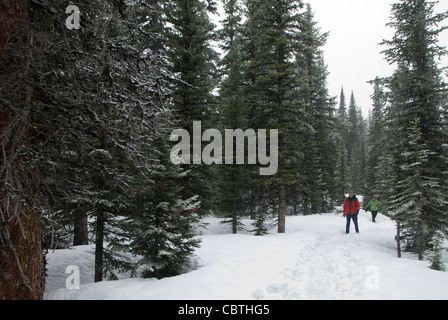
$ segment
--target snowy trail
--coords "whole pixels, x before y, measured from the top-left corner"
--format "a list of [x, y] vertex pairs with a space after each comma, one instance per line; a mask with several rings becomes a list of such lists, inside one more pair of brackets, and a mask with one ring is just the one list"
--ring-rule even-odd
[[306, 242], [301, 244], [299, 250], [296, 264], [292, 269], [288, 269], [282, 272], [282, 281], [268, 286], [265, 290], [259, 290], [254, 294], [254, 298], [271, 300], [282, 299], [290, 300], [301, 299], [359, 299], [361, 295], [363, 287], [366, 281], [366, 271], [368, 266], [364, 267], [360, 261], [352, 255], [353, 250], [357, 250], [360, 246], [359, 239], [359, 235], [346, 235], [341, 232], [341, 225], [328, 228], [327, 232], [319, 234], [316, 238], [312, 237]]
[[[71, 250], [59, 250], [50, 256], [46, 299], [161, 299], [190, 300], [270, 300], [317, 299], [322, 300], [335, 299], [342, 300], [365, 299], [448, 299], [448, 273], [430, 270], [428, 261], [418, 261], [415, 256], [405, 254], [403, 259], [397, 259], [394, 239], [395, 229], [393, 222], [383, 216], [379, 216], [377, 224], [371, 223], [369, 214], [361, 210], [359, 217], [361, 234], [345, 234], [345, 220], [341, 215], [327, 214], [303, 217], [287, 217], [287, 234], [277, 234], [274, 229], [268, 236], [256, 237], [248, 233], [229, 235], [217, 218], [207, 218], [208, 230], [203, 231], [201, 247], [196, 250], [194, 261], [196, 269], [180, 276], [158, 280], [154, 279], [127, 279], [93, 284], [93, 253], [92, 246]], [[65, 269], [68, 264], [79, 265], [81, 270], [81, 290], [65, 290]], [[244, 221], [249, 226], [251, 221]], [[446, 254], [443, 260], [448, 261]]]
[[252, 298], [264, 300], [351, 300], [374, 299], [448, 299], [448, 273], [433, 271], [428, 268], [428, 261], [418, 261], [415, 256], [405, 253], [403, 259], [397, 259], [394, 238], [395, 227], [392, 221], [383, 216], [378, 217], [379, 222], [373, 224], [370, 220], [370, 214], [362, 210], [359, 217], [361, 233], [347, 235], [343, 232], [344, 218], [326, 215], [309, 217], [305, 223], [310, 228], [309, 232], [303, 231], [295, 234], [301, 241], [299, 245], [296, 264], [284, 270], [280, 275], [279, 280], [270, 284], [254, 293]]
[[[285, 279], [284, 286], [272, 285], [267, 288], [268, 295], [257, 297], [270, 300], [275, 299], [284, 299], [288, 300], [297, 299], [354, 299], [359, 298], [364, 274], [357, 266], [357, 261], [351, 256], [350, 251], [335, 248], [326, 240], [319, 245], [308, 245], [302, 250], [295, 269], [286, 271], [283, 275]], [[332, 240], [339, 241], [336, 236]], [[318, 240], [324, 240], [324, 238]]]

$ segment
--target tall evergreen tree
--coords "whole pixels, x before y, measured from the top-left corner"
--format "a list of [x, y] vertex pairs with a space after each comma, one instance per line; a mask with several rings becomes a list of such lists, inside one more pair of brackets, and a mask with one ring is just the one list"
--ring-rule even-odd
[[[65, 228], [71, 231], [76, 220], [91, 221], [95, 236], [96, 280], [101, 280], [104, 274], [113, 275], [113, 269], [131, 266], [116, 249], [122, 249], [141, 234], [123, 232], [129, 225], [128, 221], [138, 204], [139, 191], [172, 179], [174, 168], [169, 167], [159, 154], [168, 154], [165, 145], [156, 142], [166, 137], [173, 126], [173, 118], [168, 106], [170, 92], [169, 84], [175, 77], [168, 69], [163, 37], [152, 22], [159, 21], [157, 2], [136, 1], [129, 3], [122, 1], [83, 1], [79, 4], [82, 11], [82, 30], [68, 31], [62, 13], [67, 9], [63, 1], [52, 0], [30, 2], [28, 8], [29, 18], [23, 21], [23, 28], [16, 28], [14, 36], [28, 41], [17, 41], [10, 52], [10, 58], [17, 62], [17, 57], [23, 57], [23, 66], [9, 64], [7, 72], [1, 74], [2, 104], [7, 102], [12, 111], [21, 117], [25, 114], [32, 125], [27, 126], [35, 139], [22, 155], [33, 156], [26, 161], [39, 181], [28, 175], [27, 181], [36, 187], [36, 195], [28, 197], [27, 203], [34, 208], [41, 208], [44, 230]], [[160, 190], [170, 190], [165, 194], [161, 191], [146, 205], [165, 209], [156, 212], [162, 221], [174, 220], [175, 215], [193, 210], [194, 199], [182, 197], [179, 193], [182, 189], [180, 183]], [[171, 256], [180, 258], [165, 264], [172, 266], [183, 261], [182, 254], [189, 253], [196, 242], [191, 240], [191, 219], [179, 219], [180, 224], [161, 224], [167, 230], [178, 237], [167, 237], [156, 242], [172, 249]], [[29, 88], [26, 95], [34, 106], [25, 113], [19, 110], [27, 104], [18, 103], [16, 97], [6, 94], [7, 87], [12, 94], [18, 87]], [[42, 250], [36, 245], [36, 253], [28, 250], [29, 258], [43, 263]], [[12, 81], [10, 74], [23, 74], [20, 68], [28, 69], [33, 78], [17, 77]], [[27, 219], [37, 229], [41, 225], [30, 215]], [[54, 237], [50, 234], [43, 242], [47, 249]], [[145, 247], [148, 252], [154, 249], [154, 242], [148, 241]], [[39, 232], [35, 231], [33, 239], [35, 243], [41, 243]], [[21, 284], [16, 278], [11, 278], [13, 288]], [[22, 231], [18, 228], [14, 236], [20, 238]], [[43, 274], [36, 274], [39, 281], [44, 282]], [[35, 299], [42, 292], [36, 286]], [[15, 125], [27, 122], [14, 120]], [[157, 260], [157, 253], [151, 259]], [[145, 11], [152, 14], [141, 15]], [[186, 174], [177, 172], [180, 177]]]
[[[234, 130], [241, 129], [247, 130], [247, 106], [245, 102], [243, 72], [244, 65], [243, 58], [242, 14], [243, 14], [240, 1], [236, 0], [224, 1], [225, 18], [222, 22], [222, 28], [218, 33], [222, 43], [221, 48], [224, 52], [224, 56], [219, 63], [221, 75], [223, 79], [220, 86], [220, 106], [219, 110], [220, 120], [220, 127], [224, 130], [230, 129]], [[241, 229], [240, 217], [246, 212], [247, 204], [245, 200], [248, 196], [250, 188], [249, 173], [250, 168], [248, 166], [236, 164], [236, 144], [235, 142], [233, 153], [233, 164], [228, 164], [221, 166], [217, 169], [218, 179], [218, 209], [227, 218], [226, 222], [232, 223], [232, 233], [236, 233]]]
[[337, 160], [335, 174], [335, 182], [338, 187], [337, 196], [338, 201], [345, 201], [345, 195], [349, 188], [348, 155], [346, 144], [348, 125], [346, 102], [344, 89], [342, 86], [340, 96], [340, 100], [336, 120], [335, 131], [337, 150]]
[[365, 157], [365, 153], [364, 151], [365, 145], [364, 141], [365, 137], [365, 123], [360, 109], [356, 103], [354, 93], [352, 92], [348, 111], [347, 126], [345, 141], [347, 150], [348, 168], [349, 180], [350, 188], [354, 189], [357, 192], [363, 192], [362, 185], [364, 179]]
[[[208, 15], [208, 9], [213, 9], [213, 4], [200, 0], [174, 0], [166, 2], [164, 9], [169, 24], [167, 45], [169, 49], [167, 54], [172, 65], [172, 71], [180, 80], [173, 84], [173, 106], [178, 122], [177, 126], [188, 131], [192, 135], [194, 121], [200, 121], [203, 128], [216, 127], [216, 110], [215, 99], [212, 93], [215, 87], [215, 66], [216, 54], [212, 48], [210, 42], [214, 37], [214, 27]], [[183, 184], [185, 185], [184, 196], [188, 197], [199, 195], [202, 203], [201, 207], [205, 213], [212, 208], [211, 200], [212, 196], [212, 184], [209, 167], [200, 163], [185, 167], [191, 170], [191, 174], [184, 178]]]
[[303, 110], [297, 103], [296, 93], [294, 89], [297, 79], [296, 68], [293, 59], [297, 46], [296, 36], [299, 31], [299, 20], [298, 9], [302, 5], [301, 1], [285, 0], [277, 0], [273, 2], [247, 0], [248, 14], [245, 33], [248, 38], [248, 48], [251, 52], [247, 60], [245, 71], [247, 79], [247, 96], [249, 108], [250, 127], [269, 130], [279, 130], [278, 153], [279, 167], [276, 175], [263, 180], [268, 187], [278, 195], [278, 233], [284, 233], [285, 229], [287, 188], [294, 184], [298, 180], [295, 170], [298, 166], [298, 161], [300, 154], [297, 149], [299, 132], [303, 126]]
[[125, 270], [137, 271], [140, 267], [143, 278], [161, 278], [179, 275], [188, 265], [189, 257], [200, 244], [200, 240], [195, 237], [195, 227], [198, 223], [198, 215], [199, 203], [196, 196], [188, 199], [182, 198], [182, 190], [181, 183], [182, 177], [186, 174], [181, 167], [173, 165], [170, 161], [169, 147], [164, 137], [157, 137], [154, 142], [158, 149], [152, 148], [153, 158], [158, 160], [151, 167], [153, 171], [149, 177], [151, 181], [137, 180], [136, 185], [138, 190], [132, 202], [132, 211], [126, 215], [126, 222], [122, 227], [128, 241], [120, 241], [112, 247], [120, 252], [131, 253], [133, 257], [138, 257], [131, 260], [125, 260]]
[[378, 184], [379, 175], [378, 172], [378, 166], [380, 157], [387, 152], [386, 144], [387, 144], [385, 132], [386, 123], [385, 120], [385, 111], [387, 99], [386, 92], [381, 80], [377, 77], [374, 81], [370, 82], [374, 85], [374, 92], [372, 96], [373, 106], [371, 117], [369, 122], [366, 161], [366, 176], [365, 180], [366, 184], [366, 196], [378, 195], [381, 189]]
[[442, 115], [446, 110], [446, 85], [443, 80], [437, 62], [437, 58], [446, 54], [446, 50], [438, 45], [438, 35], [448, 27], [439, 25], [448, 17], [448, 13], [434, 14], [434, 3], [422, 0], [403, 0], [392, 6], [392, 20], [388, 25], [396, 30], [392, 40], [382, 42], [390, 48], [383, 52], [390, 63], [397, 63], [398, 67], [388, 83], [390, 91], [392, 115], [397, 127], [393, 155], [396, 180], [395, 185], [396, 193], [390, 196], [390, 205], [388, 215], [402, 225], [403, 237], [408, 247], [422, 259], [428, 249], [440, 249], [439, 234], [447, 234], [448, 219], [446, 209], [448, 204], [447, 187], [447, 168], [446, 131], [443, 127]]
[[321, 48], [325, 45], [328, 33], [321, 34], [313, 15], [311, 6], [307, 3], [306, 10], [302, 15], [298, 42], [298, 51], [296, 58], [298, 69], [298, 92], [300, 104], [304, 106], [306, 114], [310, 116], [307, 120], [309, 130], [306, 130], [302, 136], [303, 162], [299, 170], [301, 177], [300, 184], [307, 187], [302, 189], [302, 203], [305, 213], [316, 213], [328, 211], [331, 204], [330, 197], [335, 197], [334, 184], [334, 168], [336, 164], [336, 146], [332, 134], [335, 123], [334, 118], [333, 101], [329, 96], [326, 84], [327, 73]]
[[340, 100], [338, 112], [338, 117], [341, 119], [346, 119], [347, 117], [346, 99], [345, 96], [344, 88], [342, 86], [340, 96]]
[[337, 159], [334, 176], [335, 176], [335, 183], [337, 187], [337, 191], [336, 198], [339, 204], [343, 203], [346, 197], [345, 196], [346, 192], [348, 192], [349, 188], [348, 169], [348, 165], [347, 150], [345, 145], [345, 141], [342, 136], [338, 135], [336, 139], [337, 147]]

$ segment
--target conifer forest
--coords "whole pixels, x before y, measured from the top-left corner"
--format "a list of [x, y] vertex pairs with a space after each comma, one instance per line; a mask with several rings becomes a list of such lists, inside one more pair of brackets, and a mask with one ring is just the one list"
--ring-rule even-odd
[[271, 230], [280, 235], [287, 233], [288, 217], [317, 215], [334, 211], [343, 204], [349, 189], [369, 200], [374, 195], [381, 201], [380, 212], [397, 226], [393, 241], [399, 255], [408, 252], [429, 263], [431, 269], [445, 271], [444, 255], [448, 244], [448, 71], [440, 61], [448, 52], [438, 40], [448, 26], [448, 13], [435, 10], [435, 2], [424, 0], [398, 0], [390, 7], [388, 27], [394, 36], [383, 39], [381, 56], [395, 71], [389, 75], [366, 80], [371, 84], [371, 103], [368, 114], [362, 111], [355, 92], [342, 85], [339, 95], [330, 95], [324, 47], [332, 31], [320, 29], [311, 0], [165, 0], [0, 0], [0, 299], [44, 299], [48, 252], [91, 244], [94, 249], [94, 282], [111, 281], [126, 273], [133, 277], [163, 279], [181, 274], [202, 241], [197, 232], [207, 216], [219, 217], [233, 235], [242, 232], [244, 218], [253, 221], [251, 233], [260, 239]]

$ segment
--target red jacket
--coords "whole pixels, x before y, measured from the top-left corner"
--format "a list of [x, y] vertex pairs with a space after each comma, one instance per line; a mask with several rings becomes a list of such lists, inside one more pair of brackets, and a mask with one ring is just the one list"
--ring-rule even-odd
[[356, 196], [351, 197], [353, 198], [348, 197], [345, 201], [343, 209], [343, 213], [349, 215], [357, 215], [359, 210], [360, 210], [360, 204]]

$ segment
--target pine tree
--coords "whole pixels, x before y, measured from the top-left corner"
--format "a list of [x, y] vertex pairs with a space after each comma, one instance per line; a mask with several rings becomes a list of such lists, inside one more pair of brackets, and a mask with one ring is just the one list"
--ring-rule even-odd
[[[243, 47], [242, 24], [242, 10], [239, 1], [235, 0], [224, 1], [224, 7], [226, 16], [222, 23], [222, 29], [217, 32], [222, 43], [221, 48], [225, 53], [219, 64], [220, 68], [220, 72], [223, 79], [220, 85], [220, 106], [219, 110], [220, 120], [220, 126], [222, 130], [231, 129], [235, 130], [240, 129], [247, 130], [247, 107], [244, 95], [243, 67], [244, 65], [242, 51]], [[222, 222], [232, 224], [232, 233], [236, 234], [241, 229], [242, 225], [240, 221], [241, 216], [245, 213], [247, 206], [244, 198], [248, 196], [250, 182], [249, 178], [251, 167], [244, 165], [238, 165], [236, 161], [236, 142], [234, 145], [234, 154], [233, 164], [228, 164], [221, 166], [217, 169], [218, 183], [218, 211], [228, 219]]]
[[386, 145], [387, 143], [387, 138], [385, 134], [385, 129], [386, 125], [384, 112], [385, 111], [387, 99], [384, 86], [382, 85], [382, 81], [377, 77], [374, 81], [370, 82], [374, 85], [374, 92], [372, 96], [373, 106], [371, 117], [369, 123], [368, 138], [366, 160], [366, 189], [367, 193], [366, 196], [370, 196], [377, 195], [381, 189], [378, 184], [378, 179], [379, 177], [377, 171], [380, 157], [387, 151]]
[[338, 186], [337, 195], [337, 199], [339, 199], [339, 204], [343, 203], [345, 199], [345, 195], [349, 188], [348, 175], [347, 150], [345, 146], [345, 142], [342, 136], [337, 136], [337, 157], [338, 157], [336, 165], [335, 174], [334, 172], [336, 186]]
[[[442, 116], [446, 99], [446, 85], [441, 76], [441, 71], [437, 64], [437, 58], [446, 54], [446, 50], [438, 45], [438, 35], [448, 27], [439, 25], [448, 17], [448, 12], [434, 15], [434, 3], [422, 0], [404, 0], [392, 6], [392, 20], [388, 25], [396, 30], [394, 39], [382, 42], [390, 48], [383, 52], [390, 63], [397, 63], [397, 70], [388, 82], [393, 120], [396, 126], [393, 149], [394, 168], [396, 181], [394, 181], [396, 194], [390, 195], [389, 215], [403, 226], [403, 237], [408, 247], [422, 259], [427, 250], [436, 248], [440, 251], [440, 234], [447, 234], [447, 221], [446, 209], [448, 204], [447, 191], [447, 154], [445, 149], [446, 133], [443, 127]], [[437, 253], [433, 259], [437, 260]]]
[[363, 192], [362, 184], [364, 180], [365, 156], [364, 150], [365, 146], [364, 140], [365, 138], [365, 123], [360, 108], [357, 106], [354, 94], [352, 91], [348, 112], [347, 125], [347, 130], [345, 140], [347, 151], [349, 182], [351, 188], [355, 190], [355, 192]]
[[173, 87], [173, 106], [180, 121], [178, 126], [192, 132], [193, 121], [202, 121], [205, 128], [209, 125], [212, 111], [212, 97], [211, 93], [215, 86], [210, 75], [214, 69], [213, 61], [216, 55], [209, 45], [213, 35], [214, 26], [210, 21], [204, 1], [196, 0], [172, 0], [165, 5], [165, 13], [167, 17], [167, 21], [170, 25], [167, 44], [169, 49], [168, 56], [172, 64], [172, 71], [179, 74], [179, 82]]
[[338, 117], [342, 120], [347, 118], [346, 100], [345, 95], [344, 88], [342, 87], [341, 89], [339, 106], [338, 113]]
[[255, 236], [263, 236], [267, 234], [268, 234], [268, 229], [266, 226], [266, 222], [268, 218], [268, 215], [264, 213], [259, 213], [256, 218], [256, 219], [253, 223], [253, 225], [255, 229], [251, 230], [253, 231]]
[[[162, 32], [163, 18], [158, 2], [154, 1], [149, 7], [145, 2], [137, 3], [129, 9], [134, 18], [142, 21], [140, 25], [147, 30], [142, 30], [142, 40], [136, 48], [148, 61], [149, 69], [143, 69], [139, 74], [138, 69], [132, 72], [137, 86], [143, 87], [150, 92], [145, 94], [149, 99], [146, 106], [148, 116], [132, 121], [131, 141], [139, 157], [128, 163], [123, 161], [129, 180], [128, 184], [130, 188], [120, 202], [121, 212], [114, 217], [124, 215], [123, 220], [119, 219], [113, 226], [115, 231], [110, 239], [106, 252], [112, 252], [111, 266], [114, 270], [121, 268], [125, 270], [132, 267], [135, 272], [135, 265], [144, 269], [143, 277], [153, 276], [158, 278], [180, 274], [193, 250], [199, 245], [199, 241], [193, 238], [199, 204], [195, 197], [186, 198], [182, 194], [184, 190], [181, 181], [188, 173], [171, 163], [169, 157], [170, 153], [166, 138], [173, 126], [171, 114], [165, 106], [169, 104], [172, 92], [168, 89], [172, 77], [166, 60], [166, 36]], [[131, 264], [120, 252], [129, 253], [138, 258], [137, 262]], [[152, 114], [160, 110], [158, 117]], [[142, 94], [143, 88], [137, 93]]]
[[[172, 65], [171, 72], [176, 75], [179, 81], [175, 82], [172, 87], [173, 95], [172, 107], [178, 120], [177, 127], [187, 130], [191, 135], [193, 132], [193, 121], [200, 121], [203, 129], [216, 127], [216, 103], [212, 92], [215, 88], [216, 82], [214, 78], [216, 54], [212, 48], [210, 42], [214, 37], [214, 27], [208, 15], [208, 9], [213, 8], [212, 3], [208, 4], [201, 0], [171, 0], [164, 5], [164, 10], [169, 24], [167, 36], [167, 45], [169, 49], [167, 55]], [[191, 170], [191, 174], [185, 177], [183, 183], [186, 187], [184, 191], [184, 197], [187, 198], [198, 195], [201, 201], [201, 212], [206, 213], [212, 209], [212, 181], [210, 177], [212, 173], [208, 166], [200, 164], [183, 165]]]
[[[2, 89], [27, 84], [32, 94], [33, 108], [27, 111], [34, 141], [23, 154], [32, 156], [28, 163], [34, 174], [39, 172], [39, 182], [28, 174], [27, 181], [38, 187], [36, 197], [27, 199], [34, 208], [43, 208], [44, 231], [55, 229], [59, 234], [73, 231], [75, 220], [91, 221], [95, 236], [96, 280], [100, 281], [105, 274], [114, 279], [115, 270], [133, 269], [132, 261], [121, 252], [136, 234], [123, 232], [129, 227], [131, 215], [139, 203], [138, 196], [141, 189], [173, 176], [173, 169], [161, 160], [160, 154], [168, 154], [167, 146], [159, 143], [173, 127], [173, 117], [169, 107], [170, 86], [176, 77], [169, 71], [163, 35], [156, 33], [164, 29], [156, 25], [162, 18], [155, 15], [157, 2], [136, 1], [131, 3], [120, 1], [86, 1], [82, 3], [82, 31], [67, 32], [64, 17], [58, 13], [66, 10], [64, 3], [56, 0], [30, 2], [30, 19], [26, 29], [16, 30], [22, 39], [33, 39], [17, 45], [14, 55], [23, 56], [27, 62], [24, 66], [33, 74], [33, 82], [18, 76], [15, 81], [1, 77]], [[167, 228], [181, 240], [171, 242], [168, 236], [162, 241], [175, 253], [165, 266], [175, 265], [185, 261], [182, 255], [189, 254], [195, 245], [191, 238], [193, 221], [179, 218], [179, 224], [171, 224]], [[151, 206], [157, 207], [166, 202], [163, 220], [188, 211], [195, 201], [178, 194], [182, 188], [179, 182], [165, 195], [152, 199]], [[54, 247], [53, 234], [43, 234], [45, 248]], [[30, 258], [44, 262], [41, 254], [30, 254]], [[2, 98], [13, 105], [13, 97], [2, 93]], [[35, 231], [34, 242], [40, 243], [39, 231]], [[148, 241], [147, 250], [153, 250], [152, 243]], [[40, 225], [30, 218], [35, 228]], [[161, 198], [170, 196], [170, 203]], [[10, 63], [12, 73], [17, 72]], [[176, 172], [181, 177], [186, 173]], [[43, 275], [38, 279], [43, 282]]]
[[341, 89], [339, 106], [337, 115], [336, 120], [335, 130], [337, 150], [337, 158], [335, 174], [335, 183], [338, 187], [336, 199], [337, 199], [341, 202], [345, 201], [345, 194], [349, 189], [348, 154], [346, 145], [346, 141], [348, 132], [348, 125], [345, 94], [343, 87]]
[[443, 199], [444, 195], [441, 192], [441, 185], [437, 178], [429, 177], [423, 174], [423, 168], [427, 166], [431, 152], [425, 148], [425, 144], [422, 139], [422, 135], [419, 130], [420, 124], [418, 119], [412, 122], [408, 132], [409, 142], [407, 150], [402, 156], [404, 164], [400, 168], [400, 173], [404, 178], [397, 183], [397, 191], [391, 198], [392, 200], [389, 209], [389, 215], [402, 224], [402, 228], [405, 233], [404, 237], [408, 245], [408, 249], [418, 254], [420, 259], [423, 259], [423, 255], [434, 237], [434, 230], [437, 230], [444, 221], [440, 221], [438, 216], [444, 217], [444, 211], [439, 209], [437, 203], [426, 203], [425, 198]]
[[153, 158], [158, 160], [151, 165], [152, 170], [149, 183], [145, 180], [136, 181], [138, 188], [133, 203], [132, 212], [126, 216], [125, 232], [130, 242], [121, 242], [117, 249], [133, 255], [134, 259], [132, 267], [135, 272], [141, 268], [143, 278], [161, 278], [179, 275], [188, 265], [188, 259], [201, 242], [196, 238], [195, 227], [198, 223], [198, 211], [200, 207], [196, 197], [186, 199], [182, 198], [182, 190], [180, 182], [185, 174], [181, 167], [173, 165], [170, 161], [170, 155], [168, 143], [163, 137], [155, 138], [155, 145], [157, 149], [153, 149]]
[[297, 104], [294, 89], [296, 82], [296, 70], [293, 58], [297, 43], [296, 37], [299, 29], [297, 11], [302, 4], [300, 1], [278, 0], [271, 3], [247, 0], [248, 17], [245, 26], [245, 35], [248, 39], [246, 50], [251, 52], [247, 57], [245, 72], [247, 87], [246, 95], [249, 107], [248, 111], [250, 122], [248, 127], [269, 130], [279, 130], [279, 137], [278, 156], [279, 162], [277, 174], [262, 182], [278, 195], [279, 210], [278, 219], [278, 233], [285, 233], [286, 205], [287, 189], [297, 181], [297, 176], [294, 170], [298, 165], [300, 154], [297, 150], [299, 131], [302, 126], [303, 112]]
[[[399, 173], [398, 162], [396, 158], [402, 151], [400, 140], [400, 130], [395, 120], [396, 116], [396, 109], [391, 105], [389, 103], [384, 111], [384, 125], [383, 129], [384, 133], [384, 138], [382, 146], [382, 152], [378, 159], [378, 162], [375, 168], [375, 175], [378, 186], [376, 195], [381, 201], [381, 207], [383, 212], [387, 214], [390, 205], [391, 196], [397, 193], [396, 185], [399, 180], [398, 173]], [[397, 226], [401, 226], [400, 225], [397, 221]]]
[[318, 213], [328, 211], [331, 202], [330, 197], [335, 196], [334, 187], [334, 169], [336, 162], [336, 146], [332, 136], [332, 128], [334, 128], [333, 107], [334, 103], [329, 96], [326, 84], [327, 72], [321, 48], [325, 45], [328, 33], [321, 34], [314, 19], [311, 7], [308, 3], [300, 24], [300, 32], [298, 38], [298, 51], [296, 58], [298, 69], [298, 88], [299, 102], [305, 107], [305, 114], [310, 115], [307, 122], [309, 129], [304, 132], [301, 144], [304, 156], [302, 164], [299, 171], [302, 178], [300, 184], [307, 186], [302, 194], [302, 201], [305, 213]]

